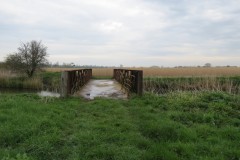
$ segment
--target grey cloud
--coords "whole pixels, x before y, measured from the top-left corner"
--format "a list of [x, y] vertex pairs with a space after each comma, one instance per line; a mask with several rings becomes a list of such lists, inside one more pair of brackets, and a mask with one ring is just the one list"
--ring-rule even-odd
[[[76, 57], [94, 57], [92, 64], [97, 63], [96, 60], [99, 55], [106, 57], [106, 63], [119, 57], [119, 60], [130, 59], [129, 62], [134, 61], [143, 63], [143, 58], [147, 57], [145, 65], [156, 63], [155, 57], [175, 57], [196, 54], [203, 57], [214, 56], [222, 57], [227, 56], [231, 57], [238, 56], [240, 48], [239, 44], [240, 40], [239, 26], [240, 6], [240, 1], [214, 0], [204, 0], [200, 1], [184, 0], [118, 0], [114, 1], [106, 0], [101, 1], [97, 0], [85, 1], [72, 0], [34, 1], [27, 3], [20, 0], [1, 2], [5, 8], [0, 6], [0, 42], [0, 62], [7, 52], [16, 50], [16, 48], [10, 48], [18, 45], [20, 41], [27, 41], [33, 39], [40, 39], [48, 44], [50, 54], [56, 61], [64, 61], [63, 56], [68, 55], [72, 56], [72, 61], [76, 60]], [[178, 65], [173, 59], [170, 65]], [[85, 60], [90, 62], [91, 58]], [[224, 62], [218, 62], [224, 64], [229, 62]], [[69, 56], [67, 60], [71, 60]]]

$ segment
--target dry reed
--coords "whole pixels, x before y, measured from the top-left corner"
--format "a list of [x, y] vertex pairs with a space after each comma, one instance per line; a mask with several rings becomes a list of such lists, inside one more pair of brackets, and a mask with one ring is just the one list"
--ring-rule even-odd
[[[240, 67], [212, 67], [208, 68], [200, 67], [192, 67], [187, 68], [125, 68], [128, 69], [139, 70], [143, 70], [144, 77], [192, 77], [192, 76], [196, 77], [223, 76], [233, 76], [240, 75]], [[113, 75], [113, 69], [115, 68], [93, 68], [93, 76], [100, 77], [112, 77]], [[67, 70], [79, 69], [81, 68], [46, 68], [45, 70], [49, 72], [59, 72]]]
[[14, 73], [8, 70], [0, 70], [0, 78], [4, 78], [5, 79], [10, 78], [17, 77], [17, 74]]
[[208, 68], [198, 67], [194, 67], [190, 68], [191, 67], [187, 68], [134, 68], [136, 69], [143, 70], [144, 76], [145, 77], [151, 77], [155, 76], [164, 77], [183, 77], [194, 76], [198, 77], [207, 76], [231, 76], [240, 75], [240, 68], [238, 67], [212, 67]]
[[240, 82], [238, 77], [191, 77], [189, 78], [146, 78], [144, 81], [144, 90], [148, 92], [159, 94], [162, 94], [175, 91], [221, 91], [230, 93], [235, 94], [239, 94], [240, 92]]

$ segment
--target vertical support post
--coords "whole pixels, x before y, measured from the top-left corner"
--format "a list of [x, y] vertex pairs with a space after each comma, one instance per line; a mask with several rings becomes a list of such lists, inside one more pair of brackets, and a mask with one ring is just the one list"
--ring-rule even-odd
[[137, 94], [141, 96], [142, 96], [143, 92], [143, 71], [139, 71], [138, 70], [136, 79], [136, 83], [137, 87], [136, 85], [137, 89], [136, 87], [137, 91]]
[[113, 79], [116, 79], [117, 81], [116, 74], [117, 69], [113, 69]]
[[132, 89], [133, 91], [134, 92], [141, 96], [143, 93], [143, 71], [137, 70], [133, 71], [132, 70], [132, 74], [135, 78], [135, 80], [134, 85]]
[[61, 97], [67, 97], [68, 95], [69, 90], [68, 92], [69, 85], [68, 87], [69, 80], [69, 78], [68, 74], [69, 76], [68, 72], [65, 71], [61, 73], [61, 94], [60, 92]]

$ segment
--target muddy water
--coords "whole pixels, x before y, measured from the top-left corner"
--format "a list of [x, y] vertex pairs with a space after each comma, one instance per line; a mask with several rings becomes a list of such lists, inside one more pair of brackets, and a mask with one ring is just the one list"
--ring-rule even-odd
[[39, 96], [44, 97], [60, 97], [60, 94], [55, 92], [45, 91], [40, 91], [25, 89], [18, 89], [4, 88], [0, 88], [0, 94], [6, 94], [6, 93], [10, 94], [25, 93], [37, 93]]
[[76, 96], [80, 96], [79, 95], [87, 99], [93, 99], [96, 97], [102, 97], [120, 99], [127, 99], [127, 95], [121, 88], [120, 84], [114, 80], [90, 80], [80, 91], [75, 94]]

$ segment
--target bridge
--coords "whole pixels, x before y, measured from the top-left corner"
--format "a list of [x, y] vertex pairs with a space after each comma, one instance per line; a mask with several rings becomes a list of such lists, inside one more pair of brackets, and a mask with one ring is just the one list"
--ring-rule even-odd
[[[90, 94], [95, 93], [100, 90], [100, 91], [106, 89], [107, 86], [108, 93], [115, 94], [114, 90], [119, 90], [124, 91], [125, 94], [126, 92], [127, 97], [132, 93], [134, 93], [141, 96], [143, 93], [143, 71], [141, 70], [116, 69], [113, 69], [113, 79], [112, 81], [102, 80], [92, 80], [92, 69], [81, 69], [77, 70], [73, 70], [67, 71], [62, 72], [61, 77], [61, 97], [66, 97], [70, 95], [72, 95], [82, 90], [86, 95], [90, 96]], [[120, 87], [116, 87], [117, 85], [122, 86]], [[83, 96], [84, 95], [80, 93], [80, 95], [82, 95]], [[95, 88], [98, 87], [100, 88]]]

